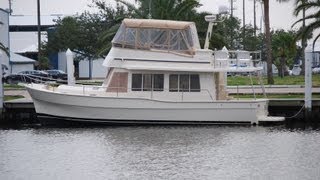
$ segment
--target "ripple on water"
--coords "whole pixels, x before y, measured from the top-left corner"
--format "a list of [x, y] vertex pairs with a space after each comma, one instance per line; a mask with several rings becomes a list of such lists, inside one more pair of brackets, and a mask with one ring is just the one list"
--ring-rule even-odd
[[38, 129], [14, 130], [0, 130], [0, 179], [214, 179], [236, 179], [240, 178], [265, 179], [271, 178], [284, 179], [316, 179], [320, 177], [320, 132], [311, 130], [303, 131], [287, 130], [283, 128], [228, 126], [139, 126], [135, 127], [80, 128], [48, 129], [44, 128]]

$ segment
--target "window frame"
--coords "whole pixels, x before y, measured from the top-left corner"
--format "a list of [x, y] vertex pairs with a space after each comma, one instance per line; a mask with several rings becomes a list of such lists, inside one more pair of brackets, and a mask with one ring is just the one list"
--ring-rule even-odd
[[[182, 74], [183, 73], [179, 74], [169, 74], [169, 92], [201, 92], [201, 91], [200, 74], [184, 74], [186, 73]], [[181, 76], [183, 75], [188, 75], [188, 88], [184, 89], [181, 89]], [[196, 83], [197, 86], [199, 86], [199, 89], [191, 89], [191, 76], [196, 76], [198, 80]], [[173, 88], [170, 87], [171, 77], [174, 77], [172, 76], [176, 76], [178, 77], [177, 80], [176, 89], [175, 87]], [[194, 83], [193, 85], [195, 85]]]
[[[131, 91], [141, 91], [145, 92], [150, 91], [157, 91], [159, 92], [164, 91], [164, 74], [158, 73], [132, 73], [131, 78]], [[139, 89], [138, 87], [133, 88], [133, 82], [134, 82], [133, 78], [135, 75], [139, 75], [141, 77], [141, 81]], [[159, 85], [163, 87], [155, 89], [155, 75], [159, 75], [163, 77], [161, 78], [162, 82], [162, 85]], [[145, 78], [150, 75], [151, 75], [151, 88], [149, 87], [145, 87]]]

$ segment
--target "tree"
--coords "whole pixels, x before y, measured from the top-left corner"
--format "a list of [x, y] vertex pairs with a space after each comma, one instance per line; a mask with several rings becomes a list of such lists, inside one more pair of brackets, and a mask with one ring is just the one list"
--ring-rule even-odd
[[72, 51], [76, 51], [78, 50], [81, 43], [81, 36], [80, 25], [76, 17], [69, 16], [62, 19], [60, 18], [56, 20], [56, 27], [53, 32], [48, 34], [48, 40], [45, 44], [45, 46], [46, 52], [50, 53], [54, 53], [62, 51], [66, 51], [69, 47]]
[[138, 7], [135, 7], [135, 5], [125, 0], [117, 0], [115, 1], [123, 3], [127, 7], [129, 11], [133, 11], [134, 13], [134, 17], [139, 18], [165, 19], [170, 20], [191, 20], [194, 15], [196, 14], [196, 9], [194, 9], [201, 6], [201, 4], [196, 0], [151, 0], [153, 1], [147, 0], [136, 0], [136, 3], [138, 3]]
[[278, 30], [272, 33], [272, 44], [273, 56], [276, 60], [276, 65], [278, 66], [279, 74], [280, 77], [283, 77], [288, 74], [288, 72], [286, 68], [289, 60], [290, 60], [292, 65], [293, 61], [293, 60], [296, 54], [296, 49], [297, 51], [295, 36], [296, 33], [294, 31], [290, 31], [286, 32], [283, 30]]
[[9, 53], [9, 51], [7, 47], [6, 47], [0, 42], [0, 50], [6, 53], [7, 56], [11, 55]]
[[41, 56], [38, 62], [38, 68], [42, 70], [45, 70], [50, 68], [50, 65], [49, 58], [45, 57], [46, 56]]
[[[311, 22], [303, 28], [298, 32], [297, 37], [300, 39], [308, 39], [312, 33], [313, 32], [318, 29], [320, 29], [320, 1], [318, 0], [313, 0], [307, 1], [297, 0], [296, 2], [297, 6], [294, 11], [294, 13], [296, 16], [302, 11], [308, 11], [310, 12], [309, 15], [303, 17], [295, 22], [292, 26], [294, 26], [300, 22], [304, 22], [308, 20]], [[313, 49], [318, 38], [319, 40], [320, 34], [317, 34], [313, 42]]]
[[98, 39], [100, 46], [98, 49], [97, 55], [102, 56], [106, 55], [109, 51], [112, 45], [111, 42], [118, 29], [119, 28], [122, 21], [125, 17], [128, 18], [133, 17], [132, 13], [131, 11], [127, 11], [124, 6], [117, 3], [115, 8], [113, 8], [107, 5], [105, 1], [101, 0], [95, 0], [93, 1], [94, 5], [93, 6], [99, 10], [100, 17], [107, 28], [102, 29], [102, 32], [99, 34]]
[[[267, 66], [267, 72], [268, 84], [274, 84], [274, 81], [272, 71], [272, 63], [273, 65], [272, 58], [271, 41], [270, 25], [269, 12], [269, 0], [263, 0], [264, 8], [264, 13], [265, 31], [265, 40], [266, 48]], [[285, 1], [287, 0], [278, 0], [276, 1], [281, 2]]]
[[[301, 38], [301, 53], [302, 67], [301, 74], [304, 75], [305, 71], [305, 53], [304, 55], [305, 48], [307, 45], [307, 39], [303, 38]], [[304, 28], [305, 30], [305, 14], [306, 10], [304, 7], [302, 10], [302, 28], [301, 26], [300, 30], [301, 32]], [[296, 7], [302, 5], [304, 5], [305, 4], [307, 0], [296, 0], [295, 5], [296, 3]], [[296, 10], [298, 9], [295, 9], [294, 14], [295, 16], [299, 16], [297, 15], [299, 14], [301, 10], [297, 11]], [[297, 36], [296, 38], [298, 39], [299, 37]], [[292, 26], [294, 26], [293, 24]]]
[[244, 38], [241, 39], [241, 44], [243, 44], [244, 50], [250, 51], [254, 51], [258, 49], [261, 49], [261, 44], [262, 40], [261, 36], [256, 36], [255, 31], [256, 31], [254, 27], [251, 24], [244, 26], [245, 30], [245, 31], [242, 30], [243, 26], [240, 30], [240, 32], [245, 32]]
[[222, 49], [225, 45], [227, 49], [239, 49], [240, 39], [240, 21], [238, 18], [234, 17], [229, 17], [223, 21], [216, 24], [214, 27], [211, 39], [210, 40], [210, 47], [213, 49]]

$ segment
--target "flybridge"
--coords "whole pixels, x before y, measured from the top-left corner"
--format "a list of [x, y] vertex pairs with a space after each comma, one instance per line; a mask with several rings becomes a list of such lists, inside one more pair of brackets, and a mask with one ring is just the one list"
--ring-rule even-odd
[[119, 47], [131, 49], [154, 50], [166, 51], [179, 53], [184, 54], [189, 54], [194, 55], [196, 49], [200, 49], [199, 41], [195, 25], [193, 22], [185, 22], [162, 20], [134, 19], [125, 19], [121, 25], [112, 42], [114, 47]]

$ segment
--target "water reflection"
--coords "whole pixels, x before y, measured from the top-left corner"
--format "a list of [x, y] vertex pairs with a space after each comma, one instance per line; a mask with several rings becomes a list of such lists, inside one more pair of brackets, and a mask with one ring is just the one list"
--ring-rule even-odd
[[320, 154], [319, 149], [320, 132], [313, 130], [292, 130], [276, 127], [203, 126], [138, 126], [136, 127], [77, 128], [51, 129], [0, 130], [0, 179], [210, 179], [267, 178], [288, 179], [315, 179], [320, 176], [319, 165]]

